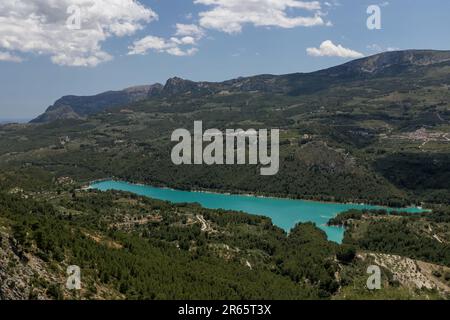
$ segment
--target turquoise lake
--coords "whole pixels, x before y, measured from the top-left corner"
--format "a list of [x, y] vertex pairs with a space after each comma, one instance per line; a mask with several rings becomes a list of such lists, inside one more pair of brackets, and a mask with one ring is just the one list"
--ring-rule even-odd
[[[388, 209], [384, 207], [355, 204], [344, 204], [274, 198], [265, 198], [253, 196], [221, 194], [201, 192], [183, 191], [171, 189], [154, 187], [145, 185], [140, 185], [117, 181], [101, 181], [103, 182], [93, 183], [90, 187], [101, 191], [116, 190], [128, 192], [156, 199], [168, 201], [174, 203], [198, 203], [206, 208], [213, 209], [221, 209], [237, 211], [242, 211], [251, 214], [265, 216], [271, 218], [274, 224], [288, 232], [299, 222], [314, 222], [320, 228], [326, 232], [329, 240], [339, 243], [343, 242], [344, 228], [326, 226], [327, 222], [338, 214], [351, 209]], [[424, 211], [418, 208], [407, 208], [400, 210], [412, 213], [419, 213]]]

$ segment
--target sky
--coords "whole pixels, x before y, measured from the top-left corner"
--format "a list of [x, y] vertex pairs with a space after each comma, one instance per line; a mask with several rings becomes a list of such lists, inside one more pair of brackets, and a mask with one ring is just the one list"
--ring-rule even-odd
[[0, 0], [0, 119], [30, 119], [40, 114], [63, 95], [90, 95], [109, 90], [118, 90], [136, 85], [162, 83], [174, 76], [197, 81], [221, 81], [243, 76], [262, 74], [281, 74], [313, 71], [344, 63], [350, 60], [386, 51], [412, 49], [450, 50], [450, 0], [335, 0], [320, 1], [282, 0], [18, 0]]

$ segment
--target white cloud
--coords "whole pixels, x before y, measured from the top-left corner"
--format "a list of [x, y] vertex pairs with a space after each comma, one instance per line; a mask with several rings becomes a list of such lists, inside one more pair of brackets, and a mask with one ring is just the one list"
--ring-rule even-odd
[[[0, 50], [11, 52], [31, 53], [41, 55], [48, 55], [55, 64], [69, 66], [95, 66], [112, 58], [112, 56], [103, 50], [102, 43], [110, 38], [131, 35], [143, 28], [145, 24], [157, 19], [157, 14], [149, 8], [145, 7], [137, 1], [132, 0], [0, 0]], [[80, 10], [81, 26], [79, 30], [69, 29], [66, 22], [71, 14], [67, 9], [72, 6], [77, 6]]]
[[148, 36], [136, 41], [135, 41], [129, 53], [131, 55], [142, 55], [147, 53], [147, 51], [151, 49], [159, 51], [163, 51], [169, 48], [170, 47], [168, 44], [165, 39], [158, 37], [152, 36]]
[[[271, 26], [285, 28], [292, 28], [302, 26], [306, 27], [317, 26], [326, 24], [322, 17], [321, 6], [319, 1], [279, 0], [195, 0], [193, 3], [213, 7], [206, 11], [200, 12], [200, 24], [203, 28], [214, 29], [228, 33], [237, 33], [241, 32], [244, 25], [249, 24], [259, 27], [263, 26], [267, 27]], [[313, 13], [308, 16], [290, 15], [288, 14], [295, 10], [301, 10]]]
[[320, 57], [326, 56], [329, 57], [356, 58], [360, 58], [364, 57], [364, 54], [344, 47], [341, 45], [335, 45], [331, 40], [327, 40], [321, 43], [320, 48], [307, 48], [307, 54], [311, 56]]
[[194, 37], [188, 36], [184, 36], [186, 37], [181, 38], [181, 40], [180, 40], [182, 44], [191, 45], [195, 45], [196, 43], [196, 39], [192, 38]]
[[341, 6], [340, 2], [337, 0], [332, 0], [330, 1], [326, 1], [324, 4], [325, 6], [330, 7], [336, 7]]
[[[189, 56], [198, 53], [198, 42], [205, 37], [207, 33], [207, 29], [215, 29], [229, 33], [233, 33], [240, 32], [245, 24], [252, 24], [255, 26], [275, 26], [285, 28], [291, 28], [299, 26], [308, 26], [323, 25], [332, 26], [331, 22], [325, 22], [322, 18], [325, 14], [321, 12], [321, 6], [319, 1], [281, 0], [194, 0], [195, 4], [213, 7], [208, 11], [199, 12], [199, 25], [195, 24], [187, 24], [177, 23], [175, 27], [176, 29], [172, 37], [167, 39], [151, 35], [136, 41], [129, 48], [129, 55], [145, 55], [150, 51], [154, 51], [179, 56]], [[294, 16], [288, 16], [288, 12], [292, 12], [295, 10], [303, 10], [312, 13], [310, 17]], [[194, 18], [191, 13], [187, 19]]]
[[182, 49], [181, 46], [186, 44], [190, 44], [186, 38], [190, 38], [191, 37], [186, 37], [180, 40], [180, 39], [173, 37], [169, 39], [165, 39], [160, 37], [152, 36], [147, 36], [143, 38], [134, 42], [132, 46], [129, 47], [129, 55], [143, 55], [147, 54], [151, 50], [161, 53], [165, 53], [176, 56], [191, 56], [198, 52], [197, 48]]
[[177, 25], [176, 23], [176, 31], [175, 35], [178, 36], [192, 36], [196, 38], [201, 38], [205, 35], [205, 31], [201, 28], [198, 26], [194, 24], [182, 24], [178, 23]]
[[400, 48], [394, 47], [383, 47], [377, 44], [370, 44], [372, 45], [368, 45], [367, 48], [368, 49], [376, 53], [387, 52], [393, 51], [397, 51], [401, 49]]
[[175, 56], [190, 56], [195, 55], [198, 51], [197, 45], [199, 40], [201, 40], [205, 35], [204, 30], [195, 24], [176, 24], [176, 30], [174, 36], [167, 39], [150, 35], [134, 42], [132, 46], [129, 47], [129, 55], [143, 55], [148, 54], [149, 51], [155, 51], [161, 53], [166, 53]]
[[4, 52], [0, 51], [0, 61], [15, 62], [22, 62], [23, 60], [23, 59], [8, 52]]

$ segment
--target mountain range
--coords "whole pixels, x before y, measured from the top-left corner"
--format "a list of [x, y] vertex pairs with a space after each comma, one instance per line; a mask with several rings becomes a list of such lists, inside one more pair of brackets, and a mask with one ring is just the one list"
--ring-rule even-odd
[[[222, 82], [196, 82], [174, 77], [165, 83], [107, 92], [88, 97], [64, 96], [30, 124], [0, 124], [0, 299], [326, 299], [450, 299], [450, 51], [412, 50], [383, 53], [317, 72], [244, 77]], [[99, 191], [86, 187], [101, 179], [113, 179], [159, 187], [220, 193], [241, 194], [344, 203], [363, 203], [393, 207], [421, 206], [426, 211], [417, 214], [388, 212], [384, 210], [342, 212], [327, 224], [346, 227], [342, 245], [328, 241], [325, 233], [313, 223], [299, 223], [288, 233], [274, 225], [271, 218], [221, 210], [208, 210], [196, 204], [173, 204], [119, 191]], [[276, 176], [260, 176], [259, 166], [247, 165], [176, 165], [171, 161], [172, 133], [177, 128], [191, 129], [196, 120], [202, 120], [205, 128], [280, 129], [280, 170]], [[65, 288], [68, 265], [78, 265], [82, 270], [82, 291], [74, 292]], [[382, 275], [382, 290], [367, 291], [368, 266], [379, 265]], [[323, 215], [312, 205], [306, 213]]]
[[450, 62], [450, 51], [418, 50], [388, 52], [357, 60], [335, 67], [310, 73], [296, 73], [285, 75], [260, 75], [249, 77], [243, 77], [222, 82], [196, 82], [175, 77], [168, 80], [165, 85], [159, 84], [137, 86], [118, 91], [110, 91], [91, 96], [64, 96], [47, 109], [45, 113], [30, 122], [33, 123], [43, 123], [61, 119], [81, 119], [109, 108], [121, 106], [153, 98], [180, 96], [203, 97], [216, 94], [226, 94], [242, 92], [258, 92], [284, 94], [294, 96], [316, 93], [337, 84], [342, 85], [348, 82], [361, 81], [392, 76], [413, 74], [419, 72], [427, 67]]

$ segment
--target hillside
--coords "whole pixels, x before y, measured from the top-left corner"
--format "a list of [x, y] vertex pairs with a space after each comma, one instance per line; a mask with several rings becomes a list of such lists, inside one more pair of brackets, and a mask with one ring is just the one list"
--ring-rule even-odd
[[203, 82], [194, 82], [176, 77], [168, 80], [164, 86], [160, 84], [148, 85], [130, 88], [120, 91], [111, 91], [92, 96], [83, 97], [73, 96], [67, 96], [60, 99], [43, 114], [31, 122], [38, 123], [47, 122], [62, 119], [74, 119], [97, 113], [116, 106], [125, 106], [130, 103], [157, 97], [165, 97], [169, 98], [183, 95], [201, 97], [218, 94], [235, 93], [257, 92], [292, 95], [298, 95], [309, 94], [327, 89], [336, 84], [342, 84], [359, 80], [368, 80], [389, 77], [390, 75], [401, 76], [401, 74], [410, 75], [420, 71], [422, 67], [428, 67], [450, 62], [450, 51], [438, 51], [410, 50], [412, 51], [388, 52], [350, 62], [341, 66], [306, 74], [298, 73], [277, 76], [273, 75], [262, 75], [251, 77], [244, 77], [219, 83]]
[[[89, 109], [96, 97], [75, 99], [77, 115], [71, 118], [33, 126], [5, 127], [1, 130], [3, 151], [0, 160], [12, 164], [28, 163], [45, 168], [58, 175], [70, 175], [82, 181], [113, 176], [126, 180], [185, 189], [200, 189], [282, 196], [317, 200], [363, 202], [400, 206], [427, 202], [448, 204], [450, 197], [450, 154], [449, 150], [450, 130], [449, 86], [450, 82], [450, 53], [437, 51], [407, 51], [403, 52], [389, 52], [309, 74], [295, 74], [280, 76], [263, 75], [218, 83], [194, 82], [178, 78], [170, 79], [150, 97], [123, 105], [118, 99], [103, 112], [101, 108]], [[262, 177], [256, 173], [259, 168], [242, 166], [233, 167], [173, 166], [170, 160], [170, 136], [173, 130], [181, 127], [190, 129], [195, 120], [203, 120], [205, 128], [281, 128], [281, 154], [279, 175], [272, 177]], [[41, 118], [52, 118], [46, 113]]]
[[93, 96], [79, 97], [81, 96], [65, 96], [58, 100], [46, 110], [46, 112], [35, 119], [30, 122], [32, 123], [39, 123], [48, 122], [65, 119], [81, 119], [87, 116], [103, 111], [108, 108], [119, 106], [138, 101], [142, 101], [160, 93], [163, 85], [157, 84], [152, 85], [131, 87], [120, 91], [109, 91]]

